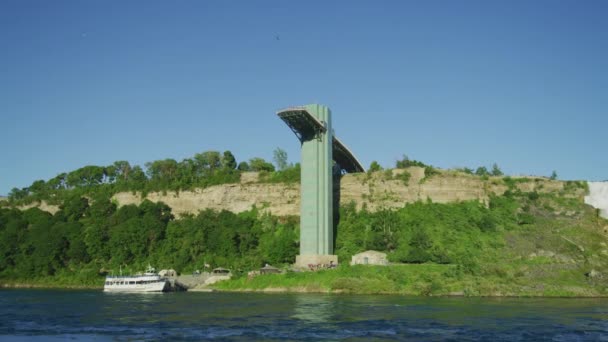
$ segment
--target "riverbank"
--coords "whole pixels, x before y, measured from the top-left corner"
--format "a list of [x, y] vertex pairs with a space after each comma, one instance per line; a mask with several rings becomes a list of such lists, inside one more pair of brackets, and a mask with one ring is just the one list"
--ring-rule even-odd
[[105, 276], [99, 274], [96, 270], [89, 268], [81, 268], [83, 269], [63, 270], [52, 276], [48, 276], [27, 278], [20, 274], [11, 274], [0, 276], [0, 288], [33, 289], [91, 289], [89, 290], [103, 289]]
[[[424, 264], [420, 265], [370, 266], [341, 267], [335, 270], [312, 272], [291, 272], [283, 274], [262, 275], [249, 279], [245, 276], [215, 284], [203, 290], [195, 288], [190, 292], [278, 293], [317, 293], [326, 294], [389, 295], [448, 297], [548, 297], [571, 298], [597, 298], [608, 297], [608, 289], [601, 283], [594, 284], [587, 281], [566, 281], [557, 277], [550, 281], [532, 281], [512, 278], [500, 279], [495, 276], [475, 276], [461, 272], [456, 265], [444, 265]], [[40, 282], [1, 282], [0, 288], [25, 289], [96, 290], [102, 291], [104, 285], [80, 285], [47, 281]]]
[[46, 284], [24, 283], [0, 283], [0, 288], [9, 289], [50, 289], [83, 290], [102, 290], [104, 286], [93, 286], [81, 285], [83, 286], [75, 285], [52, 285]]
[[[260, 275], [252, 278], [243, 275], [206, 287], [204, 291], [237, 292], [285, 293], [384, 294], [422, 296], [509, 297], [608, 297], [608, 283], [604, 274], [597, 272], [592, 276], [587, 266], [569, 263], [561, 264], [551, 264], [544, 260], [532, 259], [514, 261], [507, 264], [456, 265], [427, 263], [423, 264], [396, 264], [385, 266], [355, 265], [356, 266], [342, 265], [336, 269], [322, 270], [315, 272], [295, 272], [291, 271], [281, 274]], [[4, 288], [23, 288], [86, 289], [101, 290], [103, 286], [103, 277], [97, 277], [84, 284], [77, 278], [63, 277], [59, 278], [17, 279], [11, 281], [0, 278], [0, 286]]]
[[603, 279], [589, 279], [581, 269], [548, 273], [537, 272], [542, 267], [534, 267], [524, 262], [514, 263], [510, 268], [503, 268], [493, 265], [481, 266], [473, 271], [464, 270], [461, 266], [432, 264], [411, 264], [384, 266], [343, 266], [336, 269], [313, 272], [290, 272], [283, 274], [262, 275], [250, 279], [243, 277], [215, 284], [212, 288], [221, 291], [281, 293], [286, 292], [301, 293], [305, 292], [318, 293], [381, 294], [425, 296], [511, 297], [608, 297], [608, 289]]

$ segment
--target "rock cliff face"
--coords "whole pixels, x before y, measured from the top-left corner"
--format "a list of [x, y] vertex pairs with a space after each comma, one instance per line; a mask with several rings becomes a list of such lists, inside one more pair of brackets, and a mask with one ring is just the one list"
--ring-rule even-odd
[[[236, 213], [252, 209], [254, 205], [258, 208], [263, 208], [264, 211], [269, 211], [278, 216], [299, 215], [300, 200], [299, 195], [299, 186], [295, 185], [254, 183], [248, 184], [227, 184], [189, 191], [160, 193], [160, 192], [149, 193], [146, 198], [154, 202], [162, 201], [172, 208], [172, 212], [177, 215], [188, 213], [195, 214], [202, 210], [208, 209], [232, 211]], [[113, 197], [120, 205], [135, 204], [141, 203], [143, 199], [138, 193], [118, 193]]]
[[[353, 202], [359, 210], [364, 207], [371, 211], [402, 207], [407, 203], [430, 200], [437, 203], [471, 200], [477, 200], [486, 204], [492, 194], [501, 195], [508, 189], [505, 177], [492, 177], [484, 178], [450, 170], [439, 170], [437, 174], [427, 176], [423, 167], [411, 167], [407, 169], [395, 169], [372, 173], [348, 174], [343, 176], [340, 183], [340, 203], [344, 205]], [[268, 212], [278, 216], [299, 215], [300, 207], [300, 184], [274, 184], [258, 182], [258, 173], [251, 172], [242, 174], [240, 183], [219, 185], [190, 191], [170, 192], [151, 192], [143, 199], [139, 193], [122, 192], [112, 196], [118, 205], [139, 204], [146, 198], [154, 202], [162, 201], [171, 207], [173, 212], [177, 216], [188, 213], [195, 214], [204, 209], [225, 210], [237, 213], [251, 209], [255, 206], [263, 212]], [[516, 187], [523, 192], [558, 192], [567, 197], [580, 197], [581, 201], [585, 194], [582, 188], [565, 191], [564, 182], [535, 177], [514, 177]], [[58, 207], [43, 202], [27, 205], [19, 209], [25, 209], [36, 206], [43, 210], [53, 213], [57, 211]]]
[[584, 197], [584, 202], [598, 209], [601, 216], [608, 219], [608, 182], [589, 182], [589, 195]]
[[[502, 177], [490, 177], [485, 180], [480, 177], [469, 175], [454, 171], [441, 171], [437, 174], [425, 178], [425, 169], [418, 167], [412, 167], [407, 169], [397, 169], [366, 174], [348, 174], [342, 177], [340, 201], [342, 205], [353, 202], [359, 210], [364, 207], [371, 211], [387, 208], [397, 208], [419, 200], [425, 201], [430, 198], [433, 202], [442, 203], [469, 200], [477, 200], [486, 204], [492, 194], [502, 195], [508, 188]], [[146, 198], [152, 201], [162, 201], [171, 207], [175, 215], [190, 213], [194, 214], [204, 209], [226, 210], [238, 213], [256, 207], [277, 216], [298, 215], [300, 209], [299, 184], [278, 184], [258, 183], [256, 173], [243, 173], [240, 183], [220, 185], [192, 191], [158, 193], [149, 193]], [[551, 180], [544, 178], [526, 178], [521, 182], [517, 182], [517, 186], [521, 191], [556, 192], [564, 190], [564, 182]], [[139, 194], [119, 193], [114, 196], [119, 205], [138, 204], [143, 200]], [[585, 192], [581, 189], [568, 195], [582, 198]]]
[[19, 206], [18, 209], [22, 210], [26, 210], [30, 208], [36, 207], [44, 211], [46, 211], [52, 214], [54, 214], [59, 210], [59, 206], [54, 205], [46, 203], [47, 202], [44, 201], [40, 202], [34, 202], [30, 204]]

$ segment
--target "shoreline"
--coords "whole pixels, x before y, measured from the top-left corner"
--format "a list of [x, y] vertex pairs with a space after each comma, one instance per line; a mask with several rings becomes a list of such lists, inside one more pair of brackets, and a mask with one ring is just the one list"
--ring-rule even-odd
[[50, 285], [46, 284], [24, 283], [0, 283], [0, 289], [42, 289], [65, 290], [103, 290], [103, 286], [83, 285]]
[[[276, 287], [269, 287], [261, 289], [219, 289], [215, 288], [193, 289], [183, 292], [202, 293], [207, 293], [211, 292], [222, 293], [252, 293], [275, 294], [304, 294], [345, 295], [378, 295], [382, 296], [387, 295], [399, 296], [416, 297], [455, 298], [489, 298], [493, 299], [508, 298], [562, 298], [573, 299], [608, 298], [608, 296], [596, 295], [583, 296], [579, 295], [567, 296], [527, 295], [466, 295], [462, 293], [457, 293], [441, 295], [425, 295], [394, 292], [361, 293], [339, 290], [314, 290], [301, 287], [294, 288]], [[51, 285], [24, 283], [0, 283], [0, 290], [5, 289], [59, 290], [103, 290], [103, 286]]]
[[608, 298], [608, 296], [598, 295], [594, 295], [584, 296], [580, 295], [566, 296], [530, 295], [466, 295], [462, 293], [456, 294], [434, 295], [425, 295], [395, 292], [360, 293], [340, 290], [328, 290], [324, 291], [300, 289], [278, 288], [265, 288], [263, 289], [241, 289], [237, 290], [233, 289], [209, 289], [213, 291], [192, 291], [195, 292], [215, 292], [238, 293], [263, 293], [267, 294], [280, 293], [299, 293], [322, 294], [351, 295], [361, 295], [365, 296], [370, 295], [377, 295], [382, 296], [387, 295], [413, 297], [418, 297], [422, 298], [426, 297], [443, 298], [493, 298], [497, 299], [502, 298]]

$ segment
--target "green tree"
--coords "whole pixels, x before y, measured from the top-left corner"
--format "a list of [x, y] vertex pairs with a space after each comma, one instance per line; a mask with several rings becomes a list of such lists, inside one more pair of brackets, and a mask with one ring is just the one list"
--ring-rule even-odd
[[132, 168], [129, 162], [127, 161], [117, 161], [112, 165], [114, 169], [115, 179], [120, 182], [121, 181], [128, 181]]
[[28, 222], [23, 217], [22, 212], [16, 209], [0, 209], [0, 273], [5, 270], [14, 268], [17, 262], [20, 249], [24, 235], [28, 226]]
[[495, 162], [492, 167], [491, 175], [494, 176], [501, 176], [504, 174]]
[[552, 180], [556, 180], [558, 176], [555, 170], [553, 170], [551, 175], [550, 178]]
[[66, 187], [66, 182], [67, 174], [65, 173], [61, 173], [47, 182], [48, 187], [53, 190], [58, 190], [67, 188]]
[[86, 247], [87, 253], [92, 259], [98, 262], [106, 261], [110, 259], [111, 253], [107, 245], [109, 238], [109, 231], [111, 224], [111, 219], [117, 210], [116, 204], [111, 201], [109, 197], [99, 196], [93, 200], [88, 210], [88, 217], [80, 221], [83, 225], [82, 239]]
[[396, 241], [399, 224], [399, 219], [395, 211], [384, 209], [375, 213], [371, 221], [375, 237], [374, 246], [373, 248], [381, 250], [392, 251], [396, 248]]
[[481, 166], [476, 169], [475, 174], [479, 176], [488, 176], [490, 174], [485, 166]]
[[62, 246], [61, 260], [63, 266], [85, 264], [89, 262], [90, 258], [87, 252], [86, 245], [83, 238], [84, 232], [82, 226], [79, 222], [56, 222], [52, 229], [55, 234], [61, 237], [61, 248]]
[[165, 183], [169, 183], [174, 180], [175, 180], [178, 173], [178, 163], [173, 159], [166, 159], [164, 160], [158, 160], [153, 162], [149, 162], [145, 164], [147, 171], [148, 176], [151, 180]]
[[108, 248], [109, 233], [110, 227], [108, 220], [89, 222], [84, 228], [83, 237], [83, 241], [85, 245], [87, 253], [94, 261], [99, 262], [108, 261], [112, 254], [110, 248]]
[[21, 247], [22, 254], [18, 263], [17, 272], [25, 272], [32, 277], [54, 275], [56, 271], [62, 268], [61, 263], [61, 257], [63, 245], [63, 236], [53, 229], [53, 219], [51, 215], [45, 212], [30, 209], [24, 213], [29, 223], [29, 226], [24, 237], [24, 241]]
[[61, 217], [67, 221], [71, 222], [75, 222], [79, 220], [85, 216], [89, 207], [89, 203], [87, 198], [81, 197], [76, 194], [70, 194], [69, 196], [59, 208], [61, 210], [56, 213], [56, 216]]
[[39, 195], [43, 195], [47, 190], [47, 186], [44, 180], [35, 180], [29, 187], [29, 192], [35, 194]]
[[368, 172], [370, 173], [380, 171], [382, 170], [382, 168], [377, 161], [372, 161], [369, 167]]
[[273, 152], [273, 159], [279, 171], [285, 170], [288, 166], [288, 159], [287, 152], [281, 148], [277, 147]]
[[274, 165], [268, 162], [261, 158], [256, 157], [251, 159], [250, 158], [249, 164], [252, 171], [264, 171], [271, 172], [275, 171]]
[[421, 167], [426, 167], [427, 165], [422, 162], [415, 160], [410, 160], [408, 156], [407, 155], [403, 155], [401, 160], [397, 160], [395, 166], [397, 168], [406, 168], [414, 166]]
[[232, 151], [224, 151], [221, 163], [223, 168], [225, 169], [234, 170], [237, 166], [236, 160], [234, 156], [231, 152]]
[[250, 164], [245, 161], [243, 161], [239, 163], [237, 169], [240, 171], [246, 172], [247, 171], [251, 171], [251, 169], [249, 165]]
[[432, 244], [431, 240], [428, 234], [423, 230], [423, 229], [419, 228], [414, 231], [409, 243], [410, 249], [408, 256], [408, 262], [415, 263], [423, 263], [431, 260], [431, 256], [429, 252], [431, 250]]
[[93, 186], [98, 185], [102, 183], [105, 175], [105, 168], [99, 166], [89, 165], [68, 173], [66, 181], [67, 185], [71, 187], [82, 187]]
[[128, 189], [131, 190], [142, 190], [148, 180], [142, 168], [138, 165], [136, 165], [131, 169], [128, 180]]
[[266, 234], [265, 235], [260, 243], [260, 249], [262, 250], [264, 261], [271, 264], [289, 264], [293, 263], [298, 252], [297, 235], [291, 227], [280, 225], [275, 228], [275, 230]]
[[221, 154], [217, 151], [205, 151], [207, 152], [199, 153], [195, 154], [194, 159], [196, 162], [199, 175], [204, 176], [209, 174], [215, 170], [221, 168]]
[[28, 196], [29, 192], [30, 191], [26, 188], [21, 189], [17, 188], [12, 188], [8, 195], [10, 201], [15, 201], [23, 199]]

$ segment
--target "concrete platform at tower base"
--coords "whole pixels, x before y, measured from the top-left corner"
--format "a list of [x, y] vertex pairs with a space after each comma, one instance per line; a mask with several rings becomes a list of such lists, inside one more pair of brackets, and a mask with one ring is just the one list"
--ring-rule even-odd
[[316, 267], [326, 268], [331, 266], [329, 265], [338, 266], [338, 255], [297, 255], [296, 258], [295, 266], [301, 268], [309, 268], [310, 264]]

